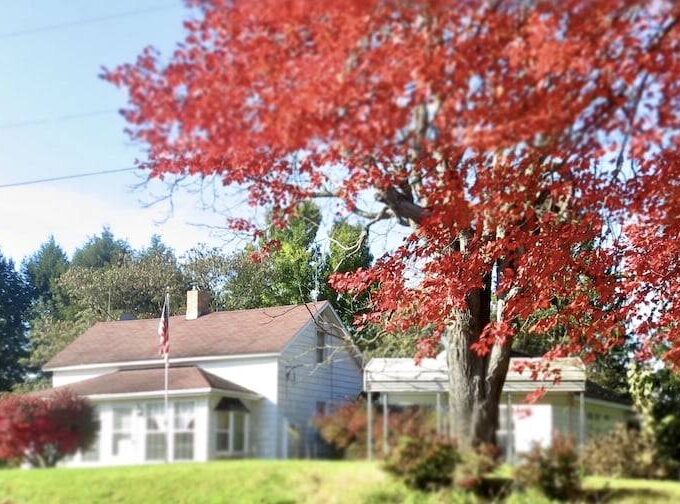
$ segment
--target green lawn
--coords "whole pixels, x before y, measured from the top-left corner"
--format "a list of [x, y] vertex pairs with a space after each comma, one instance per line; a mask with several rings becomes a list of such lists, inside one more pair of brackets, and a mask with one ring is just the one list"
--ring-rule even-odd
[[[411, 491], [382, 472], [377, 465], [364, 462], [264, 461], [249, 460], [217, 462], [202, 464], [186, 464], [96, 469], [0, 470], [0, 504], [41, 503], [156, 503], [210, 502], [267, 503], [305, 502], [336, 503], [441, 503], [445, 502], [464, 503], [479, 502], [474, 497], [457, 492], [444, 492], [428, 495]], [[621, 480], [610, 481], [599, 478], [590, 478], [585, 484], [594, 501], [605, 502], [645, 503], [680, 502], [680, 483]], [[515, 494], [508, 501], [514, 504], [532, 504], [546, 501], [535, 494]]]

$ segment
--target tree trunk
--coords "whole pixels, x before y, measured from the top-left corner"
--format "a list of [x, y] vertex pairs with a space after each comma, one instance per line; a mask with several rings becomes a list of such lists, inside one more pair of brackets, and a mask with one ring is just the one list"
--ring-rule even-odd
[[510, 344], [495, 344], [489, 354], [482, 357], [469, 347], [478, 340], [483, 329], [490, 321], [491, 305], [490, 282], [487, 282], [487, 287], [474, 292], [468, 297], [467, 309], [458, 311], [453, 315], [454, 322], [446, 329], [445, 338], [449, 378], [449, 433], [462, 448], [468, 448], [484, 443], [495, 443], [499, 420], [499, 408], [502, 390], [509, 364], [510, 352]]

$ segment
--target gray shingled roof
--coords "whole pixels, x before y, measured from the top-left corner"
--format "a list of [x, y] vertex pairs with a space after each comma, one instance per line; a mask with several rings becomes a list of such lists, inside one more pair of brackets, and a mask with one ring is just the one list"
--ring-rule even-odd
[[[159, 368], [123, 370], [40, 392], [40, 395], [49, 394], [59, 390], [68, 389], [81, 396], [87, 396], [152, 392], [164, 392], [164, 368]], [[178, 391], [200, 389], [209, 389], [240, 394], [258, 395], [252, 391], [215, 375], [195, 366], [183, 366], [169, 368], [169, 391]]]
[[[172, 358], [201, 357], [205, 356], [268, 353], [277, 353], [317, 314], [328, 306], [328, 301], [314, 303], [247, 310], [217, 312], [204, 315], [194, 320], [186, 320], [184, 316], [170, 316], [170, 352]], [[76, 365], [152, 360], [159, 359], [157, 328], [159, 319], [143, 319], [122, 321], [102, 322], [95, 324], [44, 366], [45, 370]]]

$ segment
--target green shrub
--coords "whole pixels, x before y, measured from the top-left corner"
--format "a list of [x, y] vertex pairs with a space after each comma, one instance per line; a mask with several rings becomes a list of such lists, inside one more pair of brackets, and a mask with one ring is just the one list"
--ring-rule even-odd
[[587, 474], [613, 477], [636, 478], [666, 478], [677, 472], [677, 468], [671, 459], [660, 454], [654, 442], [638, 430], [619, 425], [607, 435], [597, 437], [589, 442], [585, 447], [581, 455], [581, 461], [583, 468]]
[[460, 461], [456, 466], [454, 473], [454, 482], [456, 486], [468, 491], [480, 492], [484, 484], [485, 480], [499, 465], [501, 451], [496, 445], [490, 444], [482, 444], [474, 450], [469, 450], [461, 453], [460, 457]]
[[524, 455], [522, 464], [515, 470], [516, 482], [523, 486], [539, 489], [549, 498], [560, 500], [571, 500], [576, 498], [580, 492], [581, 486], [581, 478], [578, 455], [574, 445], [573, 441], [558, 434], [553, 440], [551, 446], [544, 448], [537, 445], [528, 453]]
[[427, 436], [423, 438], [408, 436], [403, 436], [387, 458], [385, 465], [386, 470], [402, 479], [409, 487], [422, 490], [434, 490], [452, 485], [454, 472], [456, 465], [459, 461], [459, 455], [455, 443], [450, 440], [434, 436]]
[[677, 371], [666, 367], [658, 369], [654, 367], [636, 364], [630, 368], [628, 377], [631, 394], [633, 398], [636, 410], [640, 415], [643, 436], [655, 445], [656, 454], [666, 461], [670, 461], [671, 470], [675, 469], [674, 477], [678, 477], [677, 468], [680, 464], [680, 375]]

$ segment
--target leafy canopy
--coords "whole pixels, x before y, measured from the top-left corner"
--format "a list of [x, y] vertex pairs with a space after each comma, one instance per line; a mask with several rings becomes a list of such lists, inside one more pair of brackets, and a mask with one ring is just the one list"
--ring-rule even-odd
[[[225, 185], [244, 186], [253, 205], [274, 207], [276, 220], [286, 220], [301, 200], [332, 197], [341, 212], [353, 212], [367, 229], [386, 219], [412, 227], [411, 237], [369, 269], [336, 277], [335, 287], [357, 293], [379, 283], [372, 295], [373, 310], [367, 321], [385, 321], [394, 332], [434, 326], [430, 352], [457, 309], [467, 309], [471, 293], [494, 280], [493, 297], [502, 301], [474, 344], [480, 354], [507, 343], [541, 309], [548, 314], [532, 324], [533, 333], [548, 333], [558, 325], [565, 332], [553, 355], [581, 352], [589, 360], [621, 344], [622, 323], [641, 317], [649, 323], [635, 325], [650, 344], [668, 340], [675, 349], [680, 306], [678, 192], [680, 173], [675, 156], [679, 118], [678, 5], [670, 1], [602, 0], [467, 2], [382, 0], [290, 1], [195, 0], [202, 14], [186, 24], [187, 36], [167, 61], [149, 48], [134, 62], [106, 72], [105, 78], [129, 91], [129, 105], [124, 112], [131, 136], [148, 147], [148, 159], [141, 165], [156, 177], [188, 174], [221, 177]], [[653, 296], [662, 315], [649, 318], [643, 302]], [[234, 229], [255, 232], [255, 222], [233, 220]], [[625, 256], [630, 267], [624, 275], [613, 275]], [[680, 361], [672, 350], [667, 357]]]

